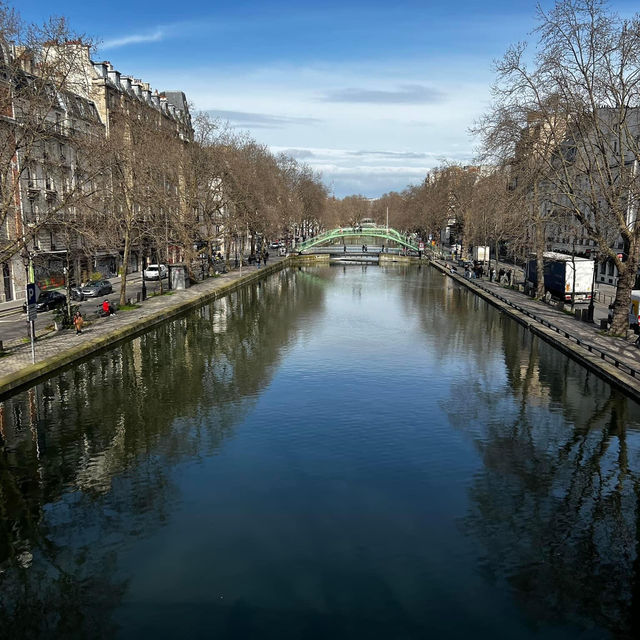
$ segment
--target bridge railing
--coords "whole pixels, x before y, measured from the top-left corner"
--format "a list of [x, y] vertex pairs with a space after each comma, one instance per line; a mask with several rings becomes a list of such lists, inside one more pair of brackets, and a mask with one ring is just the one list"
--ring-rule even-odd
[[420, 249], [408, 241], [404, 235], [392, 228], [381, 227], [365, 228], [362, 229], [358, 228], [339, 228], [326, 231], [297, 245], [296, 250], [301, 252], [319, 244], [333, 240], [357, 237], [375, 237], [389, 240], [397, 243], [416, 251]]

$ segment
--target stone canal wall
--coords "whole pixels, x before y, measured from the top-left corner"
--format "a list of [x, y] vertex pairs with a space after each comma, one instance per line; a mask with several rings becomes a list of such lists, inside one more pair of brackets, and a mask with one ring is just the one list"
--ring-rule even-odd
[[511, 318], [515, 320], [539, 337], [634, 399], [640, 402], [640, 350], [628, 339], [609, 336], [600, 331], [591, 323], [580, 322], [564, 312], [547, 304], [533, 300], [522, 293], [504, 287], [496, 283], [482, 281], [478, 284], [455, 273], [451, 273], [447, 264], [433, 259], [429, 264], [468, 289]]
[[76, 362], [108, 349], [123, 341], [133, 338], [162, 323], [231, 293], [242, 287], [262, 279], [288, 266], [306, 262], [295, 256], [272, 261], [265, 267], [258, 269], [254, 267], [243, 268], [242, 274], [237, 270], [217, 278], [210, 278], [187, 289], [168, 295], [158, 296], [147, 300], [136, 310], [119, 313], [112, 317], [99, 319], [90, 324], [81, 335], [75, 335], [73, 331], [54, 332], [45, 338], [36, 342], [36, 362], [32, 364], [30, 346], [26, 344], [0, 358], [0, 398], [32, 384], [49, 375]]

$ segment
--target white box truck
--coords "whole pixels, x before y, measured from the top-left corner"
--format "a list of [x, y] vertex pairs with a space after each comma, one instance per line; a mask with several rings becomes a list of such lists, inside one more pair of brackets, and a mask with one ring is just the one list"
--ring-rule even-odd
[[[545, 291], [549, 292], [553, 297], [566, 301], [571, 301], [575, 283], [574, 302], [589, 302], [593, 292], [594, 266], [593, 260], [554, 252], [545, 252], [543, 256], [544, 270], [544, 281]], [[528, 289], [535, 289], [538, 281], [537, 270], [537, 262], [535, 258], [527, 263], [525, 275]]]
[[473, 246], [473, 260], [479, 262], [488, 262], [490, 259], [490, 250], [488, 246]]

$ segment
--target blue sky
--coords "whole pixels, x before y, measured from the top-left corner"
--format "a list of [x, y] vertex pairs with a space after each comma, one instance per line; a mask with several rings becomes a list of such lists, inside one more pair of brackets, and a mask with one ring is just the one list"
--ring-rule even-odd
[[[53, 13], [67, 17], [73, 30], [89, 35], [101, 43], [93, 59], [110, 61], [120, 72], [143, 79], [159, 90], [183, 90], [196, 109], [207, 110], [277, 151], [285, 151], [321, 172], [330, 190], [339, 197], [358, 192], [371, 198], [422, 181], [427, 170], [444, 159], [472, 163], [475, 145], [467, 130], [488, 105], [493, 63], [510, 44], [529, 39], [535, 24], [535, 2], [515, 0], [510, 2], [436, 1], [361, 2], [349, 0], [314, 3], [254, 1], [169, 3], [164, 0], [102, 3], [31, 0], [23, 6], [16, 5], [25, 21], [42, 21]], [[625, 0], [613, 3], [612, 8], [626, 13], [638, 6]]]

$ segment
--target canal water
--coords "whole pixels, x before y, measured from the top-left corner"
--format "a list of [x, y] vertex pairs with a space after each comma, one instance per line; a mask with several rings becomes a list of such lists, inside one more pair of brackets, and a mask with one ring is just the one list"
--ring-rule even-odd
[[438, 272], [427, 267], [329, 266], [288, 270], [79, 365], [5, 401], [0, 407], [0, 638], [448, 638], [640, 638], [640, 407]]

